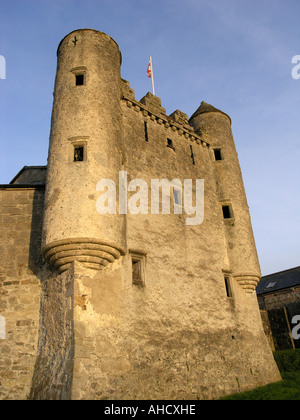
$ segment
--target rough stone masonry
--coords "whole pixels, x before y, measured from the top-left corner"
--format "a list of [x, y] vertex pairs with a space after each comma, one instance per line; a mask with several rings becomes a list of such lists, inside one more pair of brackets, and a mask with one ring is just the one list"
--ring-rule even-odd
[[[47, 167], [24, 167], [9, 185], [0, 185], [0, 256], [0, 314], [5, 320], [5, 339], [0, 338], [0, 399], [110, 399], [214, 399], [224, 395], [280, 380], [280, 376], [263, 330], [255, 290], [261, 275], [243, 182], [228, 115], [203, 101], [191, 118], [178, 109], [168, 116], [159, 98], [149, 93], [139, 101], [135, 99], [134, 91], [120, 75], [121, 54], [115, 41], [104, 33], [89, 29], [73, 31], [61, 41], [58, 50], [48, 163]], [[173, 186], [169, 190], [171, 214], [131, 213], [99, 214], [95, 206], [101, 193], [96, 188], [99, 179], [111, 179], [118, 188], [120, 171], [127, 172], [128, 180], [141, 179], [150, 185], [152, 179], [204, 180], [204, 220], [200, 225], [186, 225], [184, 215], [172, 211], [182, 198]]]

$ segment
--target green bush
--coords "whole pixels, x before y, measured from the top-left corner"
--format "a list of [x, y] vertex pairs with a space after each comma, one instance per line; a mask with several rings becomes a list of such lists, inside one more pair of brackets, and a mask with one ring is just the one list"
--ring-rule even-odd
[[293, 350], [279, 351], [274, 353], [274, 357], [278, 366], [279, 370], [282, 372], [289, 372], [300, 371], [300, 349], [295, 349], [297, 350]]

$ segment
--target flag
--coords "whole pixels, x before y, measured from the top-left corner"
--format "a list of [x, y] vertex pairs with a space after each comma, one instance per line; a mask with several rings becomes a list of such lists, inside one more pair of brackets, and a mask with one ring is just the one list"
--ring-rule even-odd
[[150, 55], [150, 58], [147, 70], [147, 76], [152, 79], [152, 85], [153, 95], [155, 95], [154, 85], [153, 68], [152, 62], [152, 58]]
[[147, 75], [150, 79], [152, 76], [152, 63], [151, 56], [150, 58], [147, 70]]

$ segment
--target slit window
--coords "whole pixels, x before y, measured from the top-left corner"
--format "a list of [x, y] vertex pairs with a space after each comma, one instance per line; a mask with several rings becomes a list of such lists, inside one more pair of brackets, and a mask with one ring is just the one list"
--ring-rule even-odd
[[76, 82], [76, 86], [79, 86], [84, 85], [84, 74], [76, 74], [75, 77]]
[[148, 133], [148, 125], [146, 121], [145, 120], [144, 125], [145, 140], [147, 142], [149, 142]]
[[217, 161], [223, 160], [221, 149], [214, 149], [214, 154], [216, 162]]
[[75, 146], [74, 149], [74, 162], [79, 162], [84, 161], [84, 146]]
[[223, 217], [224, 219], [228, 219], [232, 218], [232, 212], [230, 206], [231, 205], [223, 205], [222, 207]]
[[194, 166], [195, 164], [195, 160], [193, 150], [192, 144], [191, 146], [190, 144], [191, 156], [193, 164]]
[[225, 276], [224, 281], [225, 279], [225, 285], [226, 293], [227, 297], [231, 298], [233, 297], [231, 285], [230, 278], [231, 277]]

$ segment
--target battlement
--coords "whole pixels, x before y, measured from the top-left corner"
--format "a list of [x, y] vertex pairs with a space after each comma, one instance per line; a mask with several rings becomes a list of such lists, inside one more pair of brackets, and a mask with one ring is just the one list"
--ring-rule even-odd
[[166, 129], [170, 128], [173, 132], [177, 132], [191, 142], [195, 142], [206, 147], [211, 146], [208, 142], [203, 140], [200, 135], [196, 134], [193, 127], [189, 124], [187, 115], [178, 109], [168, 116], [166, 114], [166, 110], [161, 105], [161, 99], [149, 92], [139, 101], [135, 100], [134, 90], [130, 88], [128, 81], [122, 80], [122, 100], [126, 103], [128, 107], [133, 109], [136, 112], [141, 112], [144, 117], [150, 117], [150, 119], [160, 125], [163, 125]]

